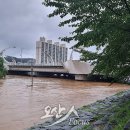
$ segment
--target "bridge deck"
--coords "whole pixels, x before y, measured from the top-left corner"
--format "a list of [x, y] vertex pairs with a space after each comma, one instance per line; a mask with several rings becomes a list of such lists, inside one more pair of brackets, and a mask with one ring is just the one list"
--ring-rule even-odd
[[33, 71], [36, 72], [57, 72], [64, 73], [68, 73], [68, 71], [62, 66], [35, 66], [23, 65], [25, 66], [19, 65], [13, 65], [11, 66], [10, 64], [9, 69], [9, 71], [24, 71], [28, 72], [32, 71], [32, 67], [33, 69]]

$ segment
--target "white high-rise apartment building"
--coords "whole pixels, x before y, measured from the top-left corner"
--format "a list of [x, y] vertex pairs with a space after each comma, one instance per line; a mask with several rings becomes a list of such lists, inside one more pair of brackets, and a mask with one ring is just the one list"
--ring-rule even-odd
[[67, 58], [68, 48], [64, 45], [66, 44], [60, 44], [57, 42], [56, 41], [53, 45], [52, 40], [48, 40], [46, 41], [44, 37], [40, 37], [40, 40], [36, 42], [36, 64], [39, 65], [37, 64], [41, 65], [39, 64], [46, 65], [62, 65], [62, 62], [63, 64], [66, 60], [67, 62]]

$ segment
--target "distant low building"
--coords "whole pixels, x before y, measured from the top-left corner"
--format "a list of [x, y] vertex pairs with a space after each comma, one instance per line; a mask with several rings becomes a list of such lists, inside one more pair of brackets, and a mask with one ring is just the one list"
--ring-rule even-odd
[[67, 57], [68, 49], [65, 45], [66, 44], [60, 44], [57, 42], [56, 41], [53, 45], [52, 40], [48, 40], [46, 41], [44, 37], [40, 37], [40, 40], [36, 42], [36, 64], [39, 65], [37, 64], [41, 65], [39, 64], [46, 65], [63, 65], [61, 64], [67, 61]]
[[17, 65], [15, 64], [20, 65], [30, 65], [35, 64], [36, 60], [35, 62], [35, 59], [31, 58], [18, 58], [11, 56], [8, 56], [4, 57], [7, 62], [11, 64], [9, 65], [13, 64], [11, 65]]

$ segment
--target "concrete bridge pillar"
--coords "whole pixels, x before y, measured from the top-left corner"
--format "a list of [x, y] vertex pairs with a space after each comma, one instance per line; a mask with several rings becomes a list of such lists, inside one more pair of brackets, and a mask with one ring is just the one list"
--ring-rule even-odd
[[82, 81], [87, 80], [87, 75], [91, 73], [94, 67], [95, 66], [90, 66], [92, 65], [86, 62], [84, 62], [77, 60], [69, 60], [65, 62], [64, 65], [64, 67], [67, 71], [68, 69], [69, 74], [73, 74], [75, 79], [75, 80], [79, 80]]
[[75, 76], [75, 80], [82, 81], [86, 81], [87, 79], [87, 75], [77, 74]]

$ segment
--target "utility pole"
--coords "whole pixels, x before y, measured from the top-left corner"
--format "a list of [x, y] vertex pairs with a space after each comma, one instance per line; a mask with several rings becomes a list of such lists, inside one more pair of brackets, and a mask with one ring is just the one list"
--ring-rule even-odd
[[34, 83], [32, 82], [34, 82], [33, 79], [33, 71], [34, 73], [33, 68], [33, 62], [31, 65], [31, 86], [32, 88]]
[[73, 60], [73, 54], [74, 50], [73, 47], [70, 55], [70, 60]]
[[24, 57], [22, 57], [23, 53], [23, 48], [21, 48], [21, 65], [23, 62], [22, 58]]

